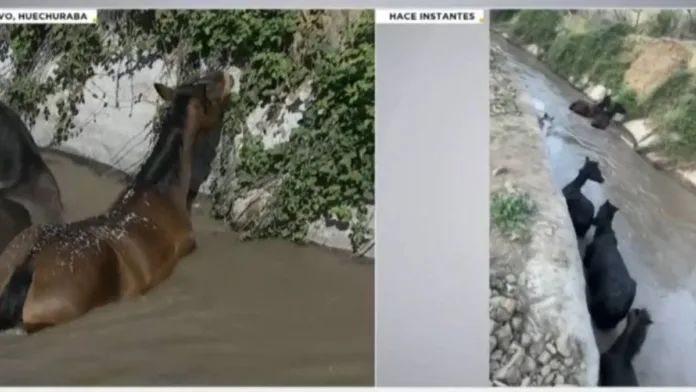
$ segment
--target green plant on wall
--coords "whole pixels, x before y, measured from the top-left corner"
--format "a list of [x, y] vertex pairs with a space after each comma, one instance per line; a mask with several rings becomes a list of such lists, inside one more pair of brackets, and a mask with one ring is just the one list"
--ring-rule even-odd
[[519, 42], [523, 44], [535, 44], [540, 46], [544, 51], [548, 50], [549, 46], [558, 33], [559, 25], [562, 20], [562, 15], [559, 11], [543, 10], [524, 10], [516, 14], [512, 23], [511, 35]]
[[[364, 206], [374, 202], [374, 14], [370, 11], [292, 11], [274, 10], [232, 11], [159, 11], [107, 11], [100, 13], [100, 26], [24, 25], [7, 25], [2, 32], [10, 37], [10, 45], [0, 45], [0, 57], [10, 55], [16, 70], [4, 98], [32, 125], [40, 114], [58, 119], [54, 144], [59, 144], [81, 131], [74, 122], [79, 105], [85, 101], [85, 84], [99, 69], [115, 79], [153, 65], [154, 61], [175, 54], [179, 78], [184, 79], [199, 72], [202, 67], [238, 67], [242, 73], [239, 96], [234, 97], [233, 110], [225, 117], [224, 140], [242, 140], [235, 166], [224, 158], [218, 173], [229, 179], [233, 169], [239, 194], [266, 184], [271, 177], [279, 181], [277, 191], [261, 217], [250, 226], [251, 238], [280, 237], [303, 241], [311, 222], [326, 218], [353, 224], [356, 247], [367, 241]], [[311, 82], [312, 93], [299, 129], [293, 131], [288, 142], [269, 148], [246, 125], [246, 119], [255, 108], [266, 105], [279, 107], [307, 82]], [[222, 194], [231, 190], [218, 184], [212, 190], [213, 202], [231, 204], [230, 198]], [[51, 74], [44, 78], [36, 77], [36, 70], [52, 59], [56, 62]], [[59, 93], [56, 108], [46, 106], [48, 96]], [[218, 210], [232, 211], [228, 204]], [[232, 151], [222, 151], [225, 157]], [[280, 119], [268, 118], [271, 123]]]
[[[345, 50], [328, 50], [320, 56], [315, 56], [312, 81], [313, 94], [299, 128], [291, 136], [289, 141], [281, 147], [264, 151], [258, 145], [258, 140], [252, 142], [253, 146], [246, 151], [239, 168], [240, 178], [265, 178], [273, 174], [282, 174], [282, 181], [264, 218], [257, 221], [249, 230], [256, 237], [282, 236], [301, 241], [305, 236], [310, 223], [319, 219], [332, 218], [344, 223], [354, 222], [354, 209], [361, 210], [363, 206], [374, 202], [374, 37], [372, 17], [367, 17], [356, 26], [354, 39]], [[334, 102], [343, 102], [338, 107]], [[290, 155], [283, 151], [294, 151]]]

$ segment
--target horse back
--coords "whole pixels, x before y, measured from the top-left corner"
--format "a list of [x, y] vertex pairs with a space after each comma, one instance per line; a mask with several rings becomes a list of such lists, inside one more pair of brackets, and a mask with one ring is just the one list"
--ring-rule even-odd
[[[118, 298], [120, 288], [117, 271], [117, 259], [102, 237], [96, 236], [81, 224], [50, 227], [39, 239], [32, 252], [31, 262], [33, 274], [33, 283], [28, 291], [24, 312], [24, 321], [30, 325], [35, 317], [31, 314], [53, 314], [50, 324], [55, 324], [66, 321], [85, 313], [91, 309], [108, 303]], [[66, 304], [71, 308], [70, 316], [62, 316], [60, 311], [51, 311], [51, 307], [61, 308]], [[64, 301], [63, 306], [57, 304]]]
[[586, 102], [582, 100], [577, 100], [572, 103], [569, 108], [572, 111], [578, 114], [583, 116], [587, 116], [590, 110], [590, 105]]
[[120, 259], [120, 272], [124, 297], [136, 296], [144, 293], [168, 277], [180, 259], [192, 251], [194, 245], [192, 228], [188, 214], [181, 210], [168, 198], [155, 191], [143, 193], [135, 200], [126, 204], [117, 214], [117, 220], [110, 224], [115, 228], [109, 229], [110, 235], [106, 236], [110, 246]]
[[587, 280], [590, 287], [611, 287], [613, 291], [619, 289], [622, 291], [635, 291], [636, 282], [632, 278], [618, 249], [615, 245], [609, 244], [603, 247], [596, 244], [593, 250], [593, 254], [587, 267]]

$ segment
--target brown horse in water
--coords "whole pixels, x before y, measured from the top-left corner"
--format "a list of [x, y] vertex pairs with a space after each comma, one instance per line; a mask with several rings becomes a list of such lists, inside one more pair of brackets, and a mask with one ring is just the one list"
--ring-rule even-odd
[[153, 150], [133, 180], [106, 213], [69, 224], [33, 227], [24, 231], [11, 242], [0, 256], [0, 330], [17, 328], [29, 333], [74, 319], [99, 306], [122, 299], [142, 295], [170, 276], [179, 260], [194, 249], [195, 241], [189, 213], [192, 164], [196, 165], [197, 136], [221, 132], [223, 114], [229, 101], [231, 82], [229, 75], [215, 71], [194, 82], [172, 88], [159, 84], [154, 84], [158, 93], [170, 106], [156, 138]]
[[0, 253], [12, 239], [23, 230], [32, 225], [63, 223], [63, 206], [59, 187], [52, 173], [43, 159], [37, 145], [28, 128], [17, 113], [4, 103], [0, 101]]

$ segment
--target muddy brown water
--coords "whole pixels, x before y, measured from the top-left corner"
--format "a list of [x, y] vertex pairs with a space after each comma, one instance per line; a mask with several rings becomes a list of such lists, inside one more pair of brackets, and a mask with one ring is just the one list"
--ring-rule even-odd
[[633, 150], [631, 145], [623, 140], [624, 132], [614, 126], [602, 132], [591, 127], [589, 121], [570, 112], [567, 108], [573, 100], [585, 97], [529, 54], [508, 44], [492, 34], [493, 41], [501, 45], [506, 54], [507, 64], [521, 87], [531, 96], [541, 116], [545, 111], [554, 118], [552, 124], [543, 130], [551, 172], [556, 183], [560, 187], [572, 180], [581, 166], [585, 156], [598, 160], [606, 180], [604, 184], [587, 183], [582, 191], [597, 207], [608, 198], [620, 208], [614, 223], [620, 249], [629, 271], [638, 284], [634, 307], [646, 307], [652, 314], [654, 322], [649, 331], [643, 349], [633, 361], [641, 386], [696, 386], [696, 378], [692, 365], [696, 360], [696, 195], [673, 178], [657, 170]]
[[[195, 210], [193, 218], [198, 246], [195, 253], [183, 259], [170, 279], [142, 298], [102, 307], [73, 322], [46, 330], [31, 336], [0, 336], [0, 385], [374, 385], [374, 269], [370, 262], [360, 262], [343, 253], [312, 246], [298, 246], [281, 240], [240, 242], [236, 235], [208, 216], [205, 205]], [[124, 186], [112, 176], [102, 175], [65, 157], [47, 153], [46, 158], [60, 185], [68, 219], [78, 219], [101, 212]]]

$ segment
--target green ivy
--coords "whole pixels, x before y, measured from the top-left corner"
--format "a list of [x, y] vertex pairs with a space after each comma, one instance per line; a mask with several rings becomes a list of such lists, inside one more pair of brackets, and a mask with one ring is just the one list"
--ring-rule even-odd
[[[249, 238], [279, 237], [303, 241], [312, 222], [322, 219], [330, 219], [352, 225], [354, 247], [362, 246], [370, 238], [365, 206], [374, 203], [374, 14], [370, 11], [286, 11], [282, 10], [206, 11], [151, 10], [147, 11], [100, 11], [100, 26], [32, 25], [7, 25], [2, 32], [10, 37], [10, 45], [0, 45], [0, 58], [10, 55], [16, 70], [6, 95], [7, 100], [32, 127], [39, 114], [58, 116], [55, 145], [81, 132], [72, 121], [84, 98], [84, 84], [100, 68], [114, 78], [133, 73], [170, 54], [177, 54], [180, 80], [199, 73], [204, 62], [209, 67], [237, 67], [241, 69], [240, 94], [233, 98], [233, 109], [225, 116], [224, 139], [241, 141], [235, 162], [228, 161], [229, 151], [223, 151], [218, 174], [226, 178], [233, 172], [236, 185], [234, 192], [241, 194], [276, 180], [277, 189], [264, 212], [249, 227]], [[307, 82], [311, 82], [311, 98], [304, 103], [306, 111], [298, 129], [293, 131], [288, 142], [266, 149], [260, 135], [253, 135], [244, 122], [258, 105], [271, 105], [267, 122], [278, 121], [279, 107]], [[213, 203], [224, 204], [218, 210], [231, 211], [230, 188], [217, 182], [212, 189]], [[38, 65], [52, 58], [59, 59], [51, 75], [44, 79], [33, 76]], [[41, 107], [46, 107], [47, 96], [60, 93], [56, 108], [39, 113]], [[235, 217], [223, 216], [230, 222]]]

